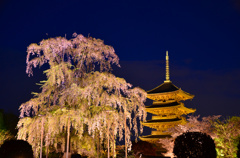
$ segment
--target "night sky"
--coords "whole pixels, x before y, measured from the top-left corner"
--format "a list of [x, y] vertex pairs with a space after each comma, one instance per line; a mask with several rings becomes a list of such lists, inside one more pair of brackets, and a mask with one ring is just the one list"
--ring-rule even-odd
[[[12, 112], [18, 115], [18, 108], [22, 103], [27, 101], [32, 97], [31, 92], [40, 92], [39, 86], [34, 84], [46, 78], [41, 72], [47, 67], [34, 69], [34, 76], [29, 78], [25, 72], [26, 66], [26, 47], [32, 43], [38, 43], [43, 39], [60, 36], [66, 36], [69, 40], [74, 32], [86, 36], [90, 36], [104, 40], [105, 44], [113, 46], [120, 59], [121, 68], [114, 68], [113, 72], [116, 76], [124, 78], [135, 87], [138, 86], [147, 91], [152, 89], [163, 83], [165, 76], [165, 53], [168, 49], [170, 58], [170, 80], [177, 86], [187, 92], [195, 95], [194, 100], [185, 102], [186, 107], [198, 109], [195, 114], [203, 116], [214, 115], [232, 116], [240, 114], [240, 0], [203, 0], [199, 1], [191, 0], [111, 0], [107, 1], [93, 0], [50, 0], [46, 1], [26, 0], [0, 0], [0, 73], [0, 108], [8, 112]], [[150, 105], [149, 100], [145, 105]]]

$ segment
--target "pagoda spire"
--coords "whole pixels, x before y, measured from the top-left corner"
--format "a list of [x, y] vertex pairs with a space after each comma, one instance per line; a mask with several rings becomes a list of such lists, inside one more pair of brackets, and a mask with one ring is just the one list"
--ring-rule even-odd
[[171, 82], [170, 79], [169, 66], [169, 60], [168, 51], [166, 51], [166, 80], [163, 82]]

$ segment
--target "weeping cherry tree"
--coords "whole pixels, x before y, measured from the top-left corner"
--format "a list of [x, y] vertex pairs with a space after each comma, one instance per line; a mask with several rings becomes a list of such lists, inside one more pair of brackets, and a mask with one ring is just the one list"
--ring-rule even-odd
[[[144, 108], [144, 104], [146, 97], [146, 92], [140, 88], [132, 88], [132, 85], [126, 82], [123, 78], [119, 78], [111, 74], [113, 64], [119, 66], [119, 59], [112, 47], [104, 44], [102, 40], [75, 34], [74, 32], [73, 38], [69, 40], [63, 37], [59, 37], [43, 40], [38, 44], [34, 43], [29, 45], [27, 49], [27, 57], [26, 61], [27, 65], [26, 72], [29, 76], [33, 75], [33, 68], [40, 67], [45, 64], [49, 64], [49, 69], [45, 70], [46, 80], [40, 82], [41, 86], [41, 93], [34, 93], [34, 97], [20, 106], [20, 120], [18, 124], [18, 139], [23, 139], [28, 141], [33, 147], [36, 155], [38, 155], [43, 145], [47, 146], [56, 144], [59, 141], [57, 136], [62, 133], [68, 133], [73, 132], [81, 139], [85, 131], [84, 126], [87, 126], [88, 135], [94, 138], [99, 138], [100, 143], [104, 143], [106, 137], [110, 135], [115, 140], [118, 136], [121, 141], [125, 132], [125, 143], [126, 149], [131, 148], [130, 133], [131, 129], [135, 131], [135, 136], [138, 136], [137, 119], [145, 121], [146, 115]], [[68, 154], [68, 147], [70, 142], [68, 140], [67, 151]], [[142, 132], [142, 127], [140, 127], [140, 132]], [[115, 150], [113, 146], [112, 150]]]

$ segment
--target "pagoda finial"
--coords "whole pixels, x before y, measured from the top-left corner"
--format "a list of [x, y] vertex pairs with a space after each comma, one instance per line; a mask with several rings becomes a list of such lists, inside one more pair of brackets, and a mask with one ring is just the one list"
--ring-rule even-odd
[[169, 60], [168, 51], [166, 51], [166, 80], [163, 82], [170, 82], [170, 78], [169, 67]]

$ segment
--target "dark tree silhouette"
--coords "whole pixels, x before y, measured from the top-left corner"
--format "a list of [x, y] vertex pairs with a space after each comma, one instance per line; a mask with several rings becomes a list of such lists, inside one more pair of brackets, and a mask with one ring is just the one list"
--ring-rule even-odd
[[237, 158], [240, 158], [240, 139], [239, 137], [237, 148]]
[[156, 154], [156, 149], [151, 143], [144, 141], [138, 141], [137, 143], [133, 142], [132, 150], [133, 150], [135, 157], [137, 157], [141, 154], [155, 156]]
[[21, 158], [19, 157], [26, 158], [33, 158], [33, 153], [32, 146], [27, 142], [23, 140], [9, 140], [5, 141], [3, 145], [2, 145], [0, 149], [0, 153], [1, 157], [6, 158]]
[[177, 157], [178, 158], [216, 158], [216, 153], [215, 144], [212, 138], [208, 135], [204, 133], [198, 132], [187, 132], [179, 136], [175, 139], [173, 152]]
[[71, 158], [81, 158], [83, 157], [79, 154], [73, 154], [72, 153]]
[[18, 116], [12, 113], [4, 113], [3, 115], [4, 123], [6, 130], [8, 130], [12, 135], [16, 136], [18, 131], [16, 128], [17, 124], [19, 120]]

